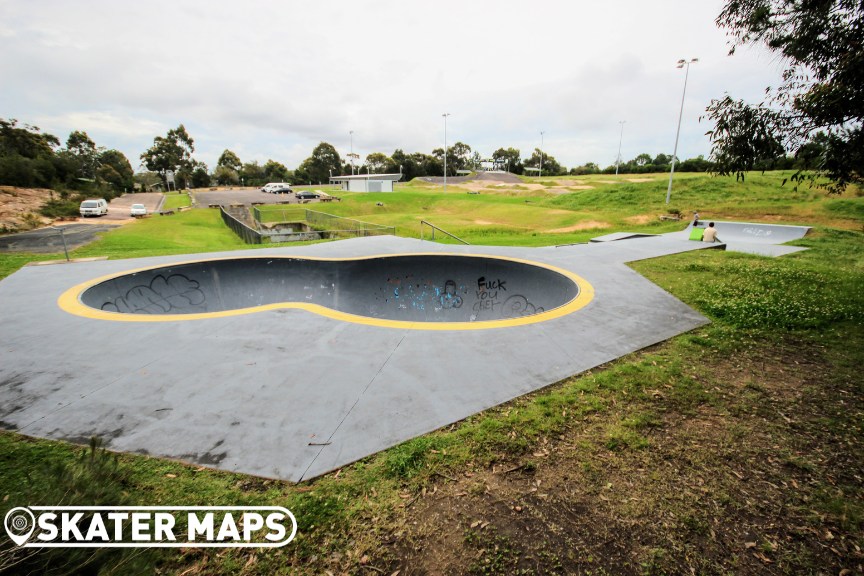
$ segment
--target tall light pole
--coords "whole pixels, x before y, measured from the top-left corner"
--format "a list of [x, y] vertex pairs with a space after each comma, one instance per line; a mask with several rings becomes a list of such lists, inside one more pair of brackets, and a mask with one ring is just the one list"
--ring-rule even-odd
[[349, 157], [351, 157], [351, 165], [352, 175], [354, 175], [354, 163], [353, 142], [353, 130], [349, 131], [350, 141], [350, 153]]
[[698, 62], [698, 58], [693, 58], [689, 60], [681, 59], [677, 62], [677, 68], [685, 68], [685, 76], [684, 89], [683, 89], [677, 129], [676, 133], [676, 137], [671, 164], [670, 176], [666, 198], [666, 204], [670, 203], [675, 164], [677, 156], [677, 148], [679, 139], [681, 122], [683, 113], [683, 109], [686, 92], [687, 82], [689, 75], [689, 64]]
[[541, 136], [540, 159], [539, 173], [539, 177], [542, 177], [543, 154], [544, 140], [544, 136], [545, 132], [542, 131], [540, 132]]
[[616, 177], [619, 172], [619, 167], [621, 159], [621, 149], [623, 138], [623, 130], [626, 119], [618, 122], [621, 125], [619, 141], [619, 145], [618, 154], [616, 158]]
[[447, 117], [451, 114], [449, 113], [442, 114], [444, 121], [444, 193], [447, 189]]

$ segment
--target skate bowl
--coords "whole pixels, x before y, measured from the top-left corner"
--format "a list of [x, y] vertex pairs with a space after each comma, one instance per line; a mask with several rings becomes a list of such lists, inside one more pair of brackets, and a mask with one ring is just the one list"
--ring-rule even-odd
[[196, 261], [144, 269], [98, 278], [73, 287], [60, 297], [59, 304], [67, 312], [94, 319], [121, 321], [179, 321], [238, 315], [276, 309], [293, 308], [344, 321], [388, 327], [434, 330], [484, 329], [530, 324], [557, 318], [580, 309], [594, 298], [591, 284], [571, 272], [545, 264], [505, 257], [439, 253], [429, 254], [387, 255], [345, 259], [324, 259], [289, 257], [251, 257]]

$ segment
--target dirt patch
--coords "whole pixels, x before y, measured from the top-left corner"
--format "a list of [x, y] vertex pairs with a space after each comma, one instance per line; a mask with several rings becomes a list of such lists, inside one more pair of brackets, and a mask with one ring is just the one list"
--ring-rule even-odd
[[[858, 574], [864, 564], [858, 510], [831, 510], [833, 498], [849, 490], [860, 493], [860, 479], [864, 469], [861, 437], [849, 416], [864, 409], [858, 382], [831, 373], [831, 360], [823, 357], [820, 345], [791, 338], [725, 358], [707, 359], [704, 374], [681, 373], [681, 381], [644, 390], [643, 400], [610, 397], [606, 411], [570, 421], [561, 432], [534, 442], [520, 457], [504, 454], [494, 462], [436, 474], [405, 510], [374, 561], [382, 573], [406, 575], [435, 574], [773, 574], [796, 573]], [[613, 442], [610, 431], [632, 435], [635, 429], [644, 442], [629, 445]], [[700, 395], [679, 398], [683, 389]]]
[[489, 221], [483, 220], [474, 220], [474, 223], [480, 225], [493, 225], [494, 223]]
[[627, 181], [630, 182], [637, 183], [641, 183], [655, 181], [655, 179], [653, 178], [628, 178]]
[[611, 226], [608, 222], [590, 221], [584, 221], [568, 227], [546, 230], [547, 233], [566, 233], [584, 230], [609, 228]]
[[650, 215], [639, 215], [626, 218], [625, 221], [632, 224], [645, 224], [654, 220], [654, 217]]
[[474, 180], [456, 184], [459, 188], [472, 191], [487, 192], [519, 191], [532, 190], [546, 190], [547, 188], [540, 184], [533, 184], [518, 182], [519, 183], [500, 182], [492, 180]]
[[50, 198], [52, 191], [47, 189], [39, 189], [21, 188], [6, 186], [0, 186], [0, 232], [7, 231], [18, 231], [27, 230], [50, 223], [51, 219], [40, 215], [39, 211], [43, 204]]

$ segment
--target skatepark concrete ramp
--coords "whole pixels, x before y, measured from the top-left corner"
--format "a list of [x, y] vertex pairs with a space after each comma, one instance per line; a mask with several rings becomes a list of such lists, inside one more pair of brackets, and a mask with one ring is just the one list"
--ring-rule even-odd
[[109, 320], [172, 321], [234, 315], [283, 308], [298, 308], [340, 320], [394, 327], [425, 329], [470, 329], [528, 324], [562, 316], [584, 306], [593, 296], [592, 286], [571, 272], [539, 263], [501, 257], [448, 254], [413, 254], [377, 256], [349, 259], [320, 259], [289, 257], [250, 257], [188, 262], [101, 278], [70, 289], [61, 299], [61, 307], [78, 315]]

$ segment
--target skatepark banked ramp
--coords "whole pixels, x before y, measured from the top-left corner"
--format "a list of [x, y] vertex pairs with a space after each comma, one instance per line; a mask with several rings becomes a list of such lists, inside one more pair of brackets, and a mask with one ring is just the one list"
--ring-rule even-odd
[[287, 257], [252, 257], [199, 261], [141, 270], [103, 278], [72, 288], [60, 299], [61, 307], [80, 316], [107, 320], [140, 321], [164, 321], [208, 318], [282, 308], [297, 308], [332, 318], [368, 324], [421, 329], [479, 329], [536, 323], [568, 314], [588, 303], [594, 295], [589, 283], [571, 272], [543, 264], [509, 258], [450, 254], [413, 254], [377, 256], [348, 259], [322, 259]]

